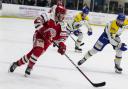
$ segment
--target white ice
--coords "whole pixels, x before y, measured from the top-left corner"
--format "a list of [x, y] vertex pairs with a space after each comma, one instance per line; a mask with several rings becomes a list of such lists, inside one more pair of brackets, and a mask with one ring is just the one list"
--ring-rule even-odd
[[[11, 63], [17, 60], [32, 49], [32, 37], [34, 33], [35, 28], [34, 30], [33, 20], [16, 19], [12, 18], [0, 18], [0, 89], [95, 89], [72, 64], [65, 56], [61, 56], [61, 55], [57, 53], [57, 48], [52, 48], [52, 44], [45, 53], [38, 60], [37, 64], [35, 65], [31, 75], [28, 79], [24, 77], [24, 73], [26, 66], [26, 65], [20, 67], [16, 69], [14, 73], [8, 73], [8, 69]], [[102, 52], [99, 53], [95, 55], [91, 58], [86, 61], [80, 68], [91, 80], [92, 82], [97, 83], [101, 82], [106, 81], [106, 86], [104, 87], [98, 88], [101, 89], [128, 89], [128, 51], [127, 51], [123, 53], [123, 57], [121, 65], [123, 69], [123, 70], [122, 74], [116, 74], [114, 71], [114, 62], [115, 52], [111, 46], [112, 45], [107, 45]], [[66, 40], [67, 48], [66, 54], [73, 60], [75, 64], [81, 59], [88, 50], [92, 48], [94, 44], [103, 31], [105, 27], [96, 26], [92, 26], [93, 31], [93, 35], [91, 36], [87, 36], [87, 29], [84, 27], [82, 28], [84, 33], [84, 39], [85, 45], [81, 48], [83, 48], [83, 53], [75, 53], [74, 50], [74, 44], [73, 40], [69, 37], [67, 41]], [[128, 34], [127, 29], [122, 35], [121, 37], [122, 41], [128, 44]], [[74, 35], [73, 37], [76, 39]]]

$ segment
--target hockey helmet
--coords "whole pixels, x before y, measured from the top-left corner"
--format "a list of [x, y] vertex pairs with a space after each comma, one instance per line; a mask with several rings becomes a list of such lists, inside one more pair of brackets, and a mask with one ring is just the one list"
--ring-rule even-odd
[[89, 12], [89, 8], [87, 7], [83, 7], [82, 11], [84, 14], [88, 14]]
[[125, 18], [125, 15], [121, 13], [119, 15], [118, 13], [117, 20], [117, 25], [121, 27], [123, 26]]
[[62, 21], [64, 19], [66, 12], [66, 8], [61, 5], [60, 5], [56, 7], [55, 14], [55, 20], [60, 21]]
[[121, 14], [118, 14], [117, 19], [118, 20], [124, 21], [125, 19], [125, 15], [123, 13], [119, 13]]
[[55, 12], [57, 13], [66, 14], [66, 8], [61, 5], [58, 5], [56, 8]]

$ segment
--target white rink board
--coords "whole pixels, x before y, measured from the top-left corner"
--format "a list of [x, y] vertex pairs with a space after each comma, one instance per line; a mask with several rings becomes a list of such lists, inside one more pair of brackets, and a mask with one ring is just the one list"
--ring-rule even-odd
[[[50, 8], [46, 7], [29, 6], [22, 5], [6, 4], [3, 3], [2, 8], [3, 8], [2, 11], [2, 16], [11, 16], [25, 18], [33, 18], [39, 15], [44, 12], [48, 12]], [[100, 25], [104, 25], [109, 21], [115, 19], [117, 15], [113, 14], [98, 13], [94, 12], [90, 12], [89, 15], [90, 20], [89, 23], [91, 24]], [[66, 17], [67, 22], [68, 21], [72, 20], [74, 15], [80, 11], [72, 10], [68, 10]]]

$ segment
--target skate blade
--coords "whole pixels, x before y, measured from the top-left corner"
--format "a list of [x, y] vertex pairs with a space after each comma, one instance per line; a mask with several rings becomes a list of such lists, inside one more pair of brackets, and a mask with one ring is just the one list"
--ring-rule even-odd
[[122, 74], [122, 71], [118, 71], [116, 68], [115, 72], [119, 74]]

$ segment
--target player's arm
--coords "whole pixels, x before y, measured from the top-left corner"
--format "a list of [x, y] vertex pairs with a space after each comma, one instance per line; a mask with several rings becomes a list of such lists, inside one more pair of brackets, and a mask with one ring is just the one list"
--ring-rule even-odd
[[47, 13], [42, 13], [40, 16], [36, 17], [35, 21], [34, 19], [34, 24], [36, 29], [40, 29], [43, 25], [43, 24], [49, 20], [49, 17]]
[[114, 33], [113, 35], [110, 31], [110, 27], [111, 23], [108, 23], [105, 28], [105, 31], [108, 37], [108, 39], [110, 43], [111, 45], [112, 43], [112, 45], [117, 47], [119, 45], [120, 41], [119, 42], [120, 38], [119, 37], [115, 39]]
[[88, 20], [84, 20], [84, 22], [86, 26], [88, 29], [88, 35], [92, 35], [92, 29], [88, 22]]
[[73, 27], [75, 31], [76, 28], [76, 30], [80, 27], [82, 26], [81, 21], [79, 15], [76, 15], [74, 18]]
[[55, 5], [51, 7], [48, 13], [50, 13], [54, 12], [55, 8], [56, 10], [57, 5]]
[[65, 53], [66, 49], [66, 47], [65, 42], [68, 36], [67, 37], [67, 32], [62, 30], [58, 36], [56, 41], [55, 42], [58, 46], [58, 52], [62, 55]]
[[68, 37], [67, 31], [65, 30], [61, 30], [60, 34], [57, 36], [56, 43], [59, 44], [61, 42], [65, 42]]
[[126, 26], [123, 26], [123, 29], [128, 29], [128, 25], [124, 25]]

